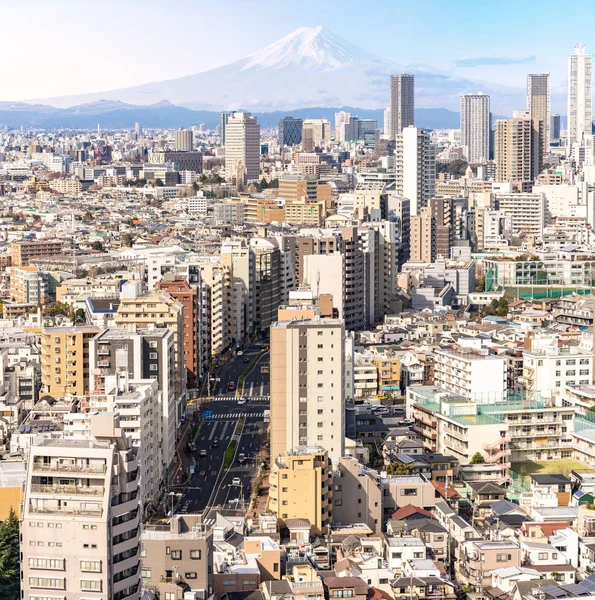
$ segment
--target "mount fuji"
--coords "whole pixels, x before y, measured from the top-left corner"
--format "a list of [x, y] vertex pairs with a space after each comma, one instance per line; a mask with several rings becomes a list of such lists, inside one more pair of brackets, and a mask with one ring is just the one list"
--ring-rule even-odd
[[390, 74], [405, 72], [415, 74], [416, 107], [437, 107], [458, 110], [460, 94], [482, 92], [492, 96], [492, 110], [505, 111], [524, 105], [524, 92], [520, 89], [444, 75], [431, 68], [415, 69], [374, 55], [323, 27], [300, 27], [276, 42], [246, 57], [218, 68], [174, 79], [104, 92], [37, 100], [36, 102], [62, 108], [102, 101], [122, 102], [138, 106], [154, 105], [163, 101], [194, 110], [224, 110], [245, 109], [254, 112], [265, 112], [310, 107], [324, 107], [351, 106], [365, 109], [382, 108], [388, 104]]

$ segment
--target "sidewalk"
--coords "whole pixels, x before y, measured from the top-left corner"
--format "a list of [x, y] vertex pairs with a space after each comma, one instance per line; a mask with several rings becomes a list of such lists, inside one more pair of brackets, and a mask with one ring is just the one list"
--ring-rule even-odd
[[202, 420], [200, 416], [200, 412], [197, 411], [180, 426], [180, 438], [176, 447], [176, 455], [172, 464], [172, 473], [169, 483], [170, 486], [181, 486], [185, 484], [184, 476], [188, 471], [190, 466], [194, 466], [196, 462], [194, 455], [186, 452], [186, 445], [191, 442], [194, 442], [198, 436]]

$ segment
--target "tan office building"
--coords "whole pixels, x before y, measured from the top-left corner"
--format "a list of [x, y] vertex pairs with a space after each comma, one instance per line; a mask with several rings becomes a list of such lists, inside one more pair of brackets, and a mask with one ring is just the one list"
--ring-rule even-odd
[[297, 175], [284, 175], [279, 181], [279, 197], [283, 197], [289, 202], [295, 201], [305, 197], [311, 200], [316, 200], [318, 191], [318, 182], [317, 178], [311, 176]]
[[331, 462], [324, 448], [319, 446], [312, 447], [298, 447], [277, 457], [272, 464], [269, 479], [270, 485], [268, 510], [276, 514], [278, 518], [283, 524], [292, 519], [307, 519], [311, 526], [311, 534], [321, 534], [326, 533], [331, 522], [330, 512], [332, 495]]
[[83, 396], [89, 393], [89, 344], [92, 339], [100, 330], [93, 326], [80, 326], [76, 327], [61, 327], [43, 328], [41, 334], [41, 375], [43, 392], [57, 398], [67, 396]]

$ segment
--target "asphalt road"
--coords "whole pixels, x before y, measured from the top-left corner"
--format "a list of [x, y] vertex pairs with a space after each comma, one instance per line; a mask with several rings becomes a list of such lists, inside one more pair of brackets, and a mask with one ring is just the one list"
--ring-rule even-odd
[[[226, 508], [242, 508], [242, 499], [247, 505], [251, 491], [251, 481], [256, 471], [256, 456], [260, 448], [262, 436], [258, 432], [264, 428], [263, 415], [265, 407], [262, 403], [254, 403], [248, 402], [244, 405], [238, 405], [236, 400], [222, 398], [219, 401], [201, 405], [202, 410], [212, 410], [212, 417], [203, 423], [196, 444], [196, 469], [189, 483], [182, 491], [182, 495], [177, 509], [177, 513], [201, 513], [208, 507]], [[234, 461], [228, 470], [223, 471], [223, 462], [225, 451], [231, 441], [241, 416], [245, 417], [244, 426], [236, 450]], [[203, 514], [203, 522], [214, 521], [214, 514]], [[238, 459], [241, 452], [247, 459], [241, 464]], [[206, 450], [207, 456], [200, 457], [200, 449]], [[213, 447], [213, 439], [219, 440], [218, 446]], [[239, 479], [239, 484], [234, 482], [235, 477]]]
[[[217, 382], [213, 382], [211, 390], [211, 396], [220, 396], [235, 397], [236, 390], [229, 390], [229, 383], [233, 382], [237, 390], [239, 378], [250, 362], [260, 355], [262, 348], [261, 346], [253, 345], [244, 350], [243, 354], [235, 356], [230, 362], [219, 369], [215, 377], [221, 380]], [[261, 373], [260, 366], [269, 362], [269, 352], [265, 352], [259, 359], [255, 366], [245, 378], [244, 387], [245, 395], [252, 397], [265, 397], [270, 395], [270, 378], [268, 373]]]

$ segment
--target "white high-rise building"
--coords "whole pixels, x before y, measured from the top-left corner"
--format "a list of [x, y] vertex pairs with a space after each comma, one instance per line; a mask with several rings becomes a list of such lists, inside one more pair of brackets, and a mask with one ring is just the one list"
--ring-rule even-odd
[[384, 111], [383, 138], [388, 139], [390, 138], [391, 130], [391, 111], [389, 105]]
[[226, 178], [230, 181], [245, 183], [258, 180], [260, 169], [260, 127], [256, 118], [249, 113], [237, 113], [230, 114], [226, 125], [225, 140], [225, 162]]
[[469, 162], [473, 163], [486, 162], [489, 158], [490, 114], [490, 96], [481, 94], [473, 95], [461, 95], [460, 105], [461, 144], [465, 147], [466, 156]]
[[435, 195], [436, 162], [436, 152], [435, 147], [430, 140], [430, 135], [420, 128], [411, 126], [403, 129], [402, 133], [396, 134], [395, 159], [396, 166], [395, 171], [396, 179], [395, 192], [400, 195], [410, 200], [410, 215], [418, 215], [420, 209], [427, 206], [429, 199]]
[[334, 135], [336, 141], [345, 141], [344, 132], [344, 124], [348, 124], [351, 118], [351, 114], [345, 111], [341, 111], [335, 114], [335, 137]]
[[391, 76], [390, 81], [390, 139], [395, 139], [395, 136], [403, 131], [403, 129], [414, 125], [414, 76], [409, 74], [401, 74]]
[[592, 118], [592, 55], [586, 53], [585, 45], [576, 45], [573, 53], [569, 57], [568, 82], [568, 122], [567, 145], [584, 145], [588, 140], [587, 138], [591, 136]]

